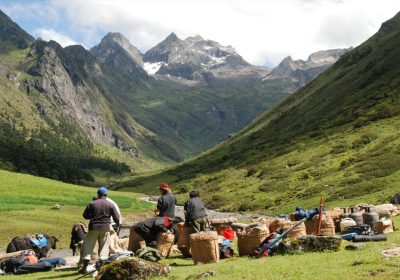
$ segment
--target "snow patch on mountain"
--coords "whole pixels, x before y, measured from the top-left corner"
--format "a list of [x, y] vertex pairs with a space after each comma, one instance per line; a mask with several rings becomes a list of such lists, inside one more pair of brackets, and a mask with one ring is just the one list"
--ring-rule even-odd
[[154, 62], [156, 63], [149, 62], [145, 62], [143, 66], [144, 66], [145, 71], [150, 75], [153, 75], [157, 73], [157, 72], [161, 67], [164, 63], [162, 62]]

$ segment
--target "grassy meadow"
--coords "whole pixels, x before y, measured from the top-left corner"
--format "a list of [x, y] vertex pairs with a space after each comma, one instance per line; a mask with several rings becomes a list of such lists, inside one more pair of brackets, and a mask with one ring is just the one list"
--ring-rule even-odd
[[[217, 274], [209, 279], [221, 280], [244, 279], [250, 280], [265, 279], [285, 279], [296, 280], [300, 279], [317, 280], [350, 279], [356, 280], [371, 279], [378, 279], [382, 280], [393, 279], [398, 279], [400, 276], [400, 257], [385, 259], [381, 253], [382, 249], [391, 248], [395, 244], [400, 245], [400, 231], [388, 235], [388, 241], [384, 242], [375, 242], [365, 243], [366, 248], [358, 251], [350, 251], [344, 250], [345, 245], [351, 244], [343, 240], [342, 248], [337, 252], [313, 253], [303, 253], [270, 257], [266, 257], [261, 259], [254, 259], [246, 257], [238, 257], [222, 260], [218, 263], [194, 266], [192, 259], [183, 259], [177, 255], [169, 259], [160, 262], [170, 265], [172, 269], [168, 279], [177, 280], [183, 280], [198, 279], [196, 276], [207, 271], [212, 271]], [[47, 279], [61, 279], [70, 280], [75, 279], [80, 276], [76, 271], [53, 272], [40, 273], [17, 276], [1, 276], [2, 279], [18, 280], [27, 278], [36, 280]], [[400, 223], [400, 217], [395, 217], [394, 220], [397, 225]], [[83, 279], [91, 279], [89, 276]], [[155, 279], [166, 279], [164, 278], [152, 278]]]
[[[82, 216], [83, 211], [87, 205], [96, 194], [96, 188], [83, 187], [59, 182], [58, 181], [0, 170], [0, 249], [5, 249], [8, 243], [13, 237], [36, 233], [47, 233], [56, 236], [61, 236], [59, 248], [68, 248], [70, 239], [70, 232], [73, 224], [78, 221], [85, 221]], [[125, 217], [129, 217], [135, 214], [140, 214], [154, 207], [149, 203], [138, 199], [138, 195], [132, 193], [110, 192], [109, 197], [116, 201]], [[63, 206], [60, 210], [54, 210], [50, 208], [57, 203]]]

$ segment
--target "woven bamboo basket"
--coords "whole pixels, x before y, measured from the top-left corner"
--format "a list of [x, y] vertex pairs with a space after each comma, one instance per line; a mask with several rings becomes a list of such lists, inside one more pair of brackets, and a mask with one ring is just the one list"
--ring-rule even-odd
[[128, 250], [135, 252], [138, 250], [143, 248], [146, 247], [146, 244], [144, 240], [139, 234], [135, 232], [134, 227], [133, 225], [130, 229], [129, 241], [128, 246]]
[[[322, 218], [320, 235], [325, 236], [334, 236], [335, 234], [335, 225], [332, 219], [327, 215], [323, 215]], [[318, 230], [319, 216], [320, 215], [315, 215], [311, 221], [306, 221], [305, 223], [306, 229], [306, 233], [309, 235], [317, 235]]]
[[[302, 223], [298, 225], [288, 234], [288, 238], [296, 238], [301, 236], [305, 236], [307, 235], [306, 231], [306, 227], [304, 223]], [[282, 228], [283, 231], [285, 231], [295, 224], [299, 222], [295, 221], [286, 221], [283, 227]]]
[[237, 233], [238, 241], [238, 247], [239, 255], [242, 256], [247, 255], [251, 255], [255, 252], [254, 251], [268, 235], [269, 231], [267, 227], [263, 226], [264, 227], [255, 227], [248, 230], [242, 231]]
[[269, 231], [271, 232], [275, 232], [280, 230], [285, 227], [286, 222], [285, 219], [276, 218], [269, 222]]
[[159, 233], [157, 236], [157, 244], [156, 248], [159, 252], [161, 256], [165, 258], [170, 256], [172, 246], [174, 243], [175, 236], [171, 233]]
[[182, 255], [186, 258], [190, 258], [191, 256], [190, 246], [189, 241], [189, 235], [191, 234], [191, 230], [190, 226], [186, 225], [184, 225], [182, 229], [179, 233], [177, 244], [178, 249], [181, 251]]
[[219, 255], [220, 257], [218, 242], [218, 235], [216, 231], [207, 231], [191, 234], [190, 233], [189, 239], [190, 247], [192, 255], [193, 260], [196, 265], [199, 264], [219, 262]]

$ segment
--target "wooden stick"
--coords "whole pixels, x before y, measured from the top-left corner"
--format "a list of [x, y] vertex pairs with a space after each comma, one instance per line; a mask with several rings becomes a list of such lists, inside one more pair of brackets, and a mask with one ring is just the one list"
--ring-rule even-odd
[[319, 216], [318, 224], [318, 228], [317, 235], [320, 235], [321, 234], [322, 218], [323, 202], [323, 198], [321, 195], [320, 201]]

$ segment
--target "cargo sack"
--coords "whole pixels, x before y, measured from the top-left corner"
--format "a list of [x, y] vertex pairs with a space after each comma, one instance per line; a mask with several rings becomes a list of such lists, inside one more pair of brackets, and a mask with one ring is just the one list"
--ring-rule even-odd
[[375, 229], [376, 233], [380, 234], [385, 233], [389, 233], [394, 232], [393, 220], [380, 220], [378, 221], [377, 221], [375, 225]]
[[253, 255], [255, 250], [265, 239], [269, 234], [269, 229], [265, 226], [261, 226], [263, 227], [256, 227], [243, 231], [237, 233], [239, 255], [242, 256], [249, 255]]
[[[322, 217], [321, 226], [321, 230], [320, 235], [325, 236], [334, 236], [335, 234], [335, 225], [333, 221], [330, 217], [331, 216], [325, 215], [323, 213]], [[307, 235], [317, 235], [318, 231], [319, 218], [319, 214], [315, 215], [314, 215], [313, 219], [305, 221], [306, 231]]]
[[189, 236], [192, 232], [191, 233], [191, 228], [189, 225], [185, 224], [184, 224], [181, 231], [179, 232], [177, 244], [178, 249], [180, 250], [184, 258], [190, 258], [191, 256], [190, 246], [189, 241]]
[[129, 239], [128, 250], [134, 252], [147, 246], [143, 238], [134, 230], [134, 226], [133, 225], [130, 229], [130, 234]]
[[195, 233], [189, 236], [189, 241], [193, 260], [196, 265], [199, 264], [218, 262], [220, 255], [218, 241], [218, 235], [216, 231], [207, 231], [203, 232]]
[[[295, 238], [308, 235], [307, 234], [306, 231], [306, 227], [304, 223], [300, 223], [302, 224], [298, 224], [293, 230], [288, 233], [288, 238]], [[281, 230], [284, 231], [286, 231], [287, 230], [298, 222], [286, 221], [284, 225]]]
[[157, 243], [156, 248], [160, 253], [161, 256], [165, 258], [165, 257], [169, 257], [169, 256], [171, 252], [172, 244], [173, 246], [175, 238], [174, 234], [170, 233], [159, 233], [157, 236]]

